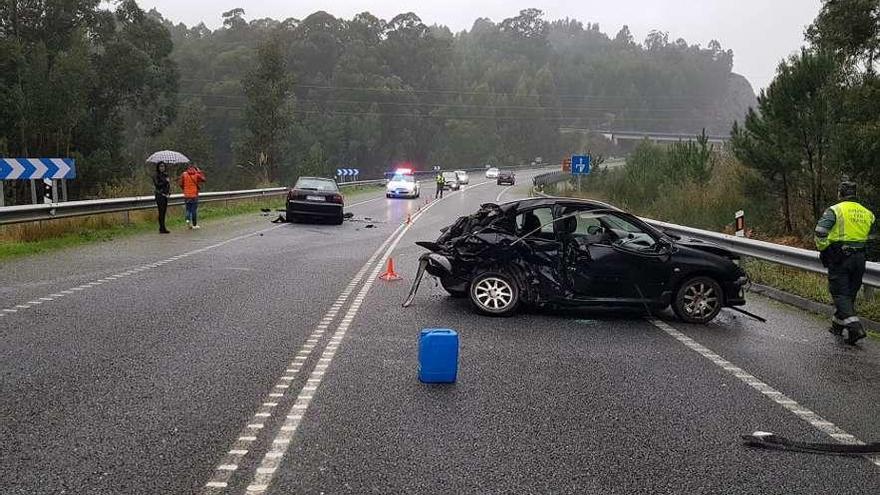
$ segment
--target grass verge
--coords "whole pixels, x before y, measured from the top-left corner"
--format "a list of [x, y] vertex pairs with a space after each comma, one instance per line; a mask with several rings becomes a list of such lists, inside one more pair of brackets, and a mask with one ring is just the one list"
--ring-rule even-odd
[[[814, 301], [826, 304], [833, 304], [828, 288], [827, 278], [820, 274], [805, 271], [755, 259], [749, 259], [744, 262], [744, 267], [753, 281], [758, 284], [765, 285]], [[862, 292], [857, 299], [857, 308], [859, 315], [874, 321], [880, 321], [880, 296], [866, 298]], [[880, 338], [880, 333], [870, 332], [874, 338]]]
[[[78, 218], [6, 226], [0, 232], [0, 260], [43, 253], [89, 243], [110, 241], [117, 238], [157, 230], [156, 210], [143, 210], [126, 213], [116, 213]], [[283, 207], [283, 202], [277, 199], [270, 200], [259, 199], [255, 200], [241, 200], [227, 205], [219, 202], [202, 204], [199, 208], [199, 221], [207, 223], [222, 218], [259, 213], [261, 208], [270, 208]], [[178, 229], [185, 226], [182, 207], [170, 207], [166, 222], [169, 229]]]

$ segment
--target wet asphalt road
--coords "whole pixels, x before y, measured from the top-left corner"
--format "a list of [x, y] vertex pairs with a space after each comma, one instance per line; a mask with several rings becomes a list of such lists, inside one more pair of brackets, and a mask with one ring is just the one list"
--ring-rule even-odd
[[[529, 312], [510, 319], [483, 318], [430, 282], [424, 284], [412, 308], [400, 308], [421, 251], [413, 241], [436, 239], [439, 229], [486, 202], [522, 196], [525, 188], [504, 189], [475, 176], [473, 185], [418, 214], [425, 201], [361, 197], [351, 201], [355, 220], [340, 227], [305, 224], [273, 226], [264, 216], [245, 217], [209, 224], [202, 231], [140, 236], [4, 263], [0, 277], [0, 429], [0, 493], [154, 494], [201, 493], [262, 404], [275, 403], [224, 486], [207, 490], [214, 493], [360, 493], [875, 493], [880, 492], [880, 468], [867, 460], [748, 450], [739, 443], [740, 434], [762, 429], [802, 440], [831, 441], [815, 427], [670, 335], [641, 313]], [[690, 326], [660, 314], [667, 324], [838, 427], [866, 442], [880, 439], [876, 409], [880, 401], [880, 345], [870, 340], [855, 348], [836, 343], [820, 318], [753, 296], [747, 309], [770, 319], [765, 325], [726, 310], [711, 326]], [[452, 386], [424, 386], [416, 378], [417, 335], [426, 327], [453, 327], [462, 337], [459, 382]], [[364, 275], [309, 353], [301, 354], [316, 326], [360, 271]], [[392, 255], [405, 280], [365, 287], [395, 239]], [[279, 399], [267, 399], [296, 355], [307, 356]], [[331, 359], [318, 360], [334, 334], [346, 319], [350, 324]], [[268, 452], [283, 452], [271, 469], [264, 468]], [[281, 428], [291, 413], [302, 417], [294, 429]], [[400, 226], [409, 214], [417, 219], [404, 231]]]

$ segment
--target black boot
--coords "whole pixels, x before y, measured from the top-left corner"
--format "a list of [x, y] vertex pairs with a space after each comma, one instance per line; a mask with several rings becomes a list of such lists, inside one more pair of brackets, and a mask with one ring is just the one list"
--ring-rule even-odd
[[828, 330], [830, 333], [836, 336], [841, 336], [843, 335], [843, 331], [845, 327], [833, 321], [831, 326]]
[[847, 327], [848, 333], [846, 340], [846, 344], [853, 345], [858, 341], [867, 336], [860, 322]]

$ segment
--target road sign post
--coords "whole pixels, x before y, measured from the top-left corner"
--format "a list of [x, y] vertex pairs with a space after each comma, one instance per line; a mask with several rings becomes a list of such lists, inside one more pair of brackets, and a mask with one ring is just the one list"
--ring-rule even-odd
[[[38, 204], [42, 194], [38, 194], [36, 181], [51, 181], [73, 179], [76, 175], [75, 161], [71, 159], [53, 158], [0, 158], [0, 181], [13, 180], [30, 180], [32, 204]], [[0, 188], [0, 207], [5, 205], [2, 188]], [[53, 186], [54, 191], [53, 200], [58, 202], [57, 186]], [[64, 184], [65, 196], [66, 200], [66, 184]]]
[[571, 157], [571, 171], [572, 175], [589, 175], [591, 171], [591, 157], [588, 155], [575, 155]]
[[352, 181], [356, 180], [356, 177], [359, 176], [359, 169], [341, 168], [336, 170], [336, 176], [340, 179], [340, 182], [346, 182], [346, 178], [351, 178]]
[[571, 174], [578, 178], [577, 186], [579, 192], [581, 189], [583, 175], [589, 175], [591, 170], [591, 155], [573, 155], [571, 158]]
[[744, 211], [740, 210], [735, 213], [735, 228], [736, 230], [735, 235], [738, 237], [745, 237], [745, 228]]

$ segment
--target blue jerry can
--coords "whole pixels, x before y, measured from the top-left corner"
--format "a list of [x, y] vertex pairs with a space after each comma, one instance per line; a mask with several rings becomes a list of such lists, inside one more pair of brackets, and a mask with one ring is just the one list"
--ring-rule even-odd
[[457, 376], [459, 345], [459, 336], [454, 330], [446, 329], [425, 329], [421, 331], [419, 346], [419, 378], [422, 383], [455, 383]]

